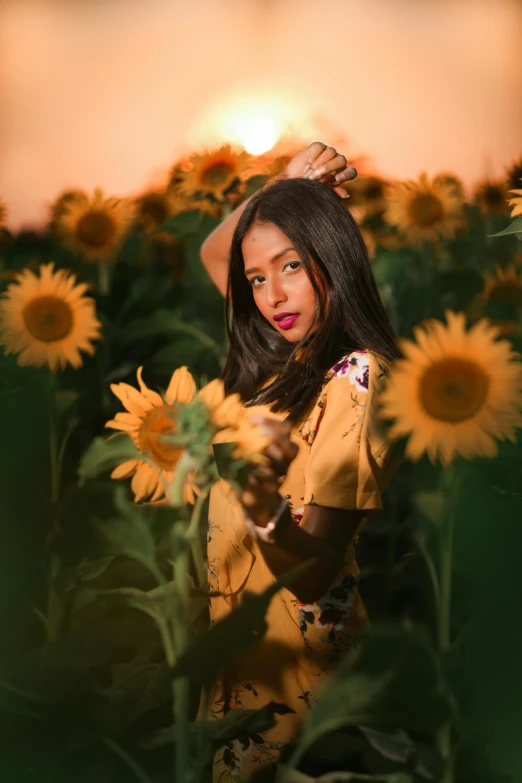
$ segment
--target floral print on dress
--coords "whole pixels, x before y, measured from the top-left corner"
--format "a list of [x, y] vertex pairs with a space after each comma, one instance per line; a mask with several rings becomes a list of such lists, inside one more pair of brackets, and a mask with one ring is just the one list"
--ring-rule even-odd
[[348, 356], [343, 358], [331, 368], [330, 373], [333, 373], [330, 378], [348, 377], [351, 383], [360, 391], [367, 392], [369, 387], [369, 361], [367, 352], [363, 351], [356, 351]]

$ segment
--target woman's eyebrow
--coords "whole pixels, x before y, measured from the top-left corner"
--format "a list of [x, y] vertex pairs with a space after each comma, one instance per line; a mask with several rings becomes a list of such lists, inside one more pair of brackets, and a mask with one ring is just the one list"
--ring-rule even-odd
[[[289, 247], [281, 251], [280, 251], [271, 258], [269, 263], [273, 263], [290, 251], [295, 251], [295, 248]], [[245, 270], [245, 275], [248, 275], [259, 270], [256, 266]]]

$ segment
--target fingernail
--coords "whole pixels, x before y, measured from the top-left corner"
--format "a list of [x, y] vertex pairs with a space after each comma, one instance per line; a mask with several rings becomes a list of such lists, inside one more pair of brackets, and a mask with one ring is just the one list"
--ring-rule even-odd
[[335, 176], [335, 180], [338, 181], [342, 181], [344, 178], [344, 174], [341, 172]]
[[322, 175], [322, 171], [319, 169], [312, 171], [309, 175], [309, 179], [314, 180], [320, 178]]
[[303, 175], [301, 175], [305, 178], [307, 177], [308, 173], [310, 170], [310, 165], [308, 164], [307, 163], [303, 171]]

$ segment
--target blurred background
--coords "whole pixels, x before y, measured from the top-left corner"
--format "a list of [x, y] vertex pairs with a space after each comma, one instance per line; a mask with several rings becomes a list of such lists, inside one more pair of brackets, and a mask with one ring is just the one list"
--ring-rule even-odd
[[246, 143], [252, 153], [262, 152], [285, 134], [339, 144], [349, 154], [367, 154], [384, 176], [406, 178], [425, 168], [430, 174], [443, 168], [453, 170], [469, 186], [483, 177], [496, 178], [519, 152], [522, 121], [522, 24], [520, 0], [329, 0], [319, 3], [306, 0], [153, 0], [2, 0], [0, 7], [0, 190], [10, 206], [10, 226], [43, 222], [46, 207], [63, 188], [101, 186], [116, 194], [131, 194], [160, 182], [172, 160], [205, 144], [213, 146], [225, 140]]

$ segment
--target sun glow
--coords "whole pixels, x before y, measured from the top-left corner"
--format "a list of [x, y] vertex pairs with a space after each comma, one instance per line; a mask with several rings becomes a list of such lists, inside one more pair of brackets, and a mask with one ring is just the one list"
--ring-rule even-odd
[[268, 151], [275, 145], [281, 134], [281, 123], [276, 116], [264, 113], [260, 110], [259, 113], [239, 115], [233, 122], [235, 132], [234, 134], [245, 150], [251, 154], [258, 155]]
[[300, 136], [307, 124], [307, 112], [304, 106], [299, 110], [283, 95], [273, 91], [269, 94], [261, 93], [253, 96], [243, 89], [222, 93], [198, 116], [191, 131], [191, 142], [206, 146], [227, 143], [244, 148], [251, 155], [260, 155], [270, 150], [284, 138]]

